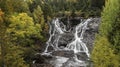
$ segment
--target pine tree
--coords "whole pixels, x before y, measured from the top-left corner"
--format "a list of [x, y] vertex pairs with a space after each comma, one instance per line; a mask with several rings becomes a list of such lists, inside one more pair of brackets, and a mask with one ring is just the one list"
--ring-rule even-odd
[[35, 9], [34, 8], [33, 17], [35, 22], [41, 25], [41, 28], [44, 27], [44, 18], [43, 13], [40, 6], [36, 6], [38, 7]]
[[96, 39], [97, 39], [95, 42], [94, 51], [93, 49], [92, 55], [92, 59], [94, 63], [93, 62], [94, 66], [95, 67], [118, 67], [119, 64], [118, 59], [119, 57], [114, 54], [114, 50], [115, 49], [111, 48], [111, 45], [109, 41], [106, 36], [100, 36], [98, 35]]
[[9, 42], [7, 48], [7, 52], [5, 56], [5, 66], [8, 67], [29, 67], [29, 65], [25, 62], [23, 57], [22, 56], [23, 52], [22, 47], [18, 46], [14, 45], [16, 44], [11, 43], [8, 41], [6, 42]]

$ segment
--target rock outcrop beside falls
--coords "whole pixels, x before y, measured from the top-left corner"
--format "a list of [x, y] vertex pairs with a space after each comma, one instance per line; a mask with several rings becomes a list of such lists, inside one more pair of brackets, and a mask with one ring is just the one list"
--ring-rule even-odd
[[[80, 63], [76, 62], [76, 60], [72, 58], [76, 55], [75, 54], [73, 51], [69, 50], [70, 51], [66, 50], [61, 50], [64, 49], [67, 45], [68, 44], [74, 40], [75, 40], [74, 36], [73, 34], [75, 33], [74, 29], [75, 31], [75, 26], [79, 24], [81, 19], [82, 20], [84, 21], [84, 19], [80, 18], [71, 18], [73, 19], [65, 20], [62, 22], [66, 25], [67, 29], [66, 33], [60, 34], [61, 37], [59, 38], [58, 43], [58, 48], [59, 46], [60, 50], [54, 50], [54, 48], [50, 46], [48, 50], [48, 51], [52, 51], [53, 52], [49, 55], [42, 55], [41, 57], [41, 54], [37, 54], [35, 60], [35, 64], [34, 62], [33, 67], [57, 67], [56, 64], [61, 64], [59, 65], [63, 64], [62, 65], [61, 67], [83, 67], [78, 65], [80, 65]], [[90, 22], [89, 24], [88, 22], [88, 27], [84, 34], [83, 33], [83, 38], [82, 40], [86, 45], [87, 46], [90, 53], [91, 53], [94, 43], [95, 35], [95, 33], [98, 33], [98, 30], [101, 19], [99, 18], [93, 18]], [[76, 54], [79, 60], [87, 61], [88, 59], [86, 58], [88, 58], [86, 54], [84, 52], [82, 53], [78, 53]], [[61, 61], [65, 63], [58, 63], [56, 62]], [[80, 33], [79, 31], [78, 36], [80, 36], [81, 32]], [[55, 36], [57, 36], [56, 34]], [[57, 61], [56, 59], [57, 57]], [[64, 58], [64, 62], [63, 60]]]
[[91, 20], [92, 23], [88, 24], [88, 28], [85, 32], [84, 36], [83, 37], [83, 41], [86, 45], [87, 43], [87, 46], [90, 52], [92, 51], [94, 43], [95, 38], [95, 34], [99, 32], [98, 29], [99, 29], [99, 25], [101, 21], [101, 19], [99, 18], [93, 18], [92, 22]]

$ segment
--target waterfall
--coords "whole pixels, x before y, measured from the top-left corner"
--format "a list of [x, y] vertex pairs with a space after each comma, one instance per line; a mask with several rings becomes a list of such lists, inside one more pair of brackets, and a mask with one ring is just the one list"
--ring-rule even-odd
[[[89, 51], [85, 43], [83, 42], [82, 41], [84, 32], [85, 32], [87, 28], [87, 24], [91, 21], [91, 17], [90, 19], [88, 19], [84, 22], [82, 22], [78, 25], [76, 26], [74, 35], [75, 39], [75, 40], [71, 42], [71, 43], [67, 45], [67, 48], [73, 50], [75, 53], [80, 52], [85, 52], [89, 58], [90, 54], [89, 56]], [[80, 32], [80, 37], [78, 37], [78, 33]]]
[[[82, 66], [85, 67], [87, 66], [86, 61], [82, 60], [80, 60], [78, 55], [81, 55], [82, 53], [86, 55], [87, 57], [85, 58], [89, 59], [90, 55], [90, 53], [86, 43], [83, 42], [84, 36], [82, 35], [84, 35], [86, 30], [89, 29], [88, 26], [88, 25], [91, 21], [92, 19], [93, 21], [93, 18], [89, 18], [83, 21], [82, 19], [81, 22], [75, 26], [73, 30], [69, 29], [69, 31], [67, 30], [67, 26], [62, 22], [58, 19], [60, 18], [55, 18], [57, 19], [53, 19], [52, 22], [49, 23], [49, 34], [50, 36], [47, 42], [46, 43], [46, 47], [44, 51], [41, 55], [50, 55], [54, 57], [55, 57], [55, 59], [50, 61], [51, 64], [55, 66], [53, 67], [63, 67], [61, 66], [68, 67], [78, 67]], [[59, 47], [59, 41], [62, 40], [59, 38], [61, 38], [63, 34], [67, 34], [68, 32], [72, 34], [73, 34], [73, 36], [72, 40], [68, 43], [67, 42], [66, 46], [62, 46], [60, 45], [62, 47]], [[52, 54], [58, 51], [64, 52], [67, 52], [68, 50], [69, 53], [73, 51], [74, 55], [75, 56], [70, 57], [56, 56]], [[52, 50], [48, 49], [50, 48], [54, 48]]]

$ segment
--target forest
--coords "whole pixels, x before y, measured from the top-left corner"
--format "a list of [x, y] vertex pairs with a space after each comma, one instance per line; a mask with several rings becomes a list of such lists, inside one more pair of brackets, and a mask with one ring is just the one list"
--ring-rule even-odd
[[32, 67], [32, 63], [34, 59], [36, 53], [43, 51], [43, 47], [48, 39], [49, 35], [48, 33], [49, 31], [49, 27], [48, 22], [49, 24], [52, 20], [53, 19], [57, 17], [81, 17], [85, 18], [94, 17], [101, 17], [101, 23], [99, 28], [99, 32], [96, 34], [94, 46], [91, 56], [91, 57], [94, 67], [120, 67], [120, 29], [119, 31], [120, 25], [120, 0], [0, 0], [0, 67]]

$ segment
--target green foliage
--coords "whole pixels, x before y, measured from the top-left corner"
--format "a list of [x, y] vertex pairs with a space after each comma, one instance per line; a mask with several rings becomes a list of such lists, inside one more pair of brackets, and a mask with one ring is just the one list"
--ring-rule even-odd
[[7, 28], [5, 24], [4, 14], [0, 8], [0, 67], [28, 67], [28, 66], [25, 62], [22, 57], [23, 52], [20, 47], [20, 46], [13, 45], [13, 43], [11, 43], [10, 39], [11, 37], [7, 35], [6, 34], [6, 30]]
[[7, 13], [11, 13], [11, 14], [15, 12], [28, 12], [29, 10], [28, 6], [27, 1], [19, 0], [1, 0], [0, 4], [2, 9], [3, 9], [3, 11]]
[[[32, 61], [33, 55], [34, 55], [36, 51], [34, 50], [37, 48], [33, 48], [36, 43], [36, 41], [41, 40], [39, 41], [43, 41], [43, 37], [41, 33], [42, 31], [42, 25], [43, 27], [42, 23], [45, 23], [40, 21], [36, 23], [35, 23], [32, 17], [28, 16], [27, 13], [16, 13], [12, 15], [9, 17], [9, 24], [7, 30], [7, 35], [10, 35], [11, 37], [11, 39], [10, 39], [12, 43], [14, 43], [20, 45], [20, 47], [21, 47], [23, 51], [21, 59], [22, 57], [26, 62], [30, 64]], [[37, 17], [38, 20], [42, 18], [40, 16], [39, 18]], [[18, 50], [20, 49], [15, 49]]]
[[114, 50], [112, 49], [110, 44], [107, 38], [108, 37], [102, 36], [104, 37], [98, 36], [96, 42], [95, 41], [96, 46], [95, 44], [94, 49], [92, 53], [92, 59], [94, 62], [94, 66], [97, 67], [119, 67], [119, 64], [118, 59], [119, 57], [114, 54]]
[[103, 9], [101, 8], [104, 7], [100, 5], [104, 5], [105, 1], [106, 0], [99, 0], [99, 3], [98, 0], [88, 0], [90, 4], [91, 7], [95, 7]]
[[[119, 11], [118, 16], [116, 20], [113, 24], [112, 27], [112, 31], [110, 33], [109, 37], [110, 41], [115, 49], [115, 53], [119, 55], [120, 57], [120, 29], [119, 31], [120, 27], [120, 17], [119, 13], [120, 13]], [[119, 8], [119, 10], [120, 10], [120, 9]]]
[[119, 31], [120, 25], [119, 27], [120, 23], [120, 14], [119, 16], [120, 10], [120, 0], [107, 0], [106, 3], [105, 7], [102, 13], [102, 22], [100, 28], [100, 32], [97, 36], [95, 43], [95, 45], [94, 49], [92, 53], [92, 57], [95, 67], [119, 67], [120, 65], [120, 58], [119, 60], [120, 54], [120, 29]]
[[8, 67], [29, 67], [29, 65], [27, 65], [23, 59], [22, 55], [23, 53], [23, 51], [22, 51], [20, 46], [10, 45], [9, 43], [9, 46], [7, 50], [8, 50], [8, 51], [5, 56], [5, 66]]
[[102, 16], [102, 20], [101, 29], [100, 27], [101, 34], [105, 35], [109, 35], [107, 34], [111, 32], [113, 27], [113, 23], [116, 23], [116, 19], [118, 18], [119, 8], [120, 10], [119, 4], [120, 4], [118, 0], [108, 0], [107, 2], [106, 0], [106, 5], [103, 11]]
[[[104, 1], [106, 0], [99, 0], [101, 1], [93, 0], [41, 0], [43, 1], [38, 0], [34, 0], [34, 2], [32, 6], [35, 7], [38, 5], [42, 6], [41, 7], [45, 18], [47, 18], [47, 16], [53, 17], [57, 16], [66, 16], [65, 10], [66, 11], [71, 12], [72, 15], [73, 11], [76, 12], [77, 12], [81, 11], [85, 13], [84, 16], [80, 13], [79, 16], [81, 16], [85, 17], [87, 15], [89, 16], [87, 17], [92, 16], [100, 16], [100, 13], [104, 4]], [[88, 14], [89, 11], [93, 14], [91, 15]], [[59, 14], [62, 12], [62, 14], [60, 15]]]
[[119, 30], [120, 26], [119, 28], [120, 22], [119, 18], [120, 20], [120, 14], [119, 16], [120, 10], [120, 5], [119, 7], [120, 1], [118, 0], [108, 0], [108, 2], [106, 2], [106, 6], [103, 12], [103, 17], [102, 15], [103, 21], [102, 25], [101, 23], [101, 29], [100, 27], [101, 33], [102, 34], [108, 36], [108, 38], [113, 47], [114, 47], [115, 53], [119, 53], [120, 51], [120, 45], [119, 47], [120, 43], [120, 34], [119, 36], [120, 32]]
[[[50, 21], [53, 16], [55, 12], [53, 10], [52, 6], [50, 4], [46, 3], [45, 3], [41, 5], [42, 10], [44, 15], [44, 17], [46, 21]], [[46, 8], [47, 8], [47, 9], [46, 10]], [[51, 17], [51, 18], [50, 19], [50, 17]]]
[[43, 13], [40, 6], [36, 6], [38, 7], [35, 9], [34, 8], [33, 17], [35, 22], [40, 24], [42, 29], [43, 26], [44, 28], [44, 18]]
[[10, 22], [8, 30], [7, 28], [7, 33], [11, 35], [13, 38], [12, 37], [13, 41], [15, 41], [19, 44], [26, 45], [30, 45], [32, 41], [30, 38], [32, 37], [36, 38], [34, 37], [38, 38], [42, 38], [42, 35], [40, 34], [42, 30], [40, 26], [40, 24], [36, 24], [38, 23], [34, 24], [33, 19], [26, 14], [27, 13], [19, 13], [21, 14], [17, 14], [10, 17]]

